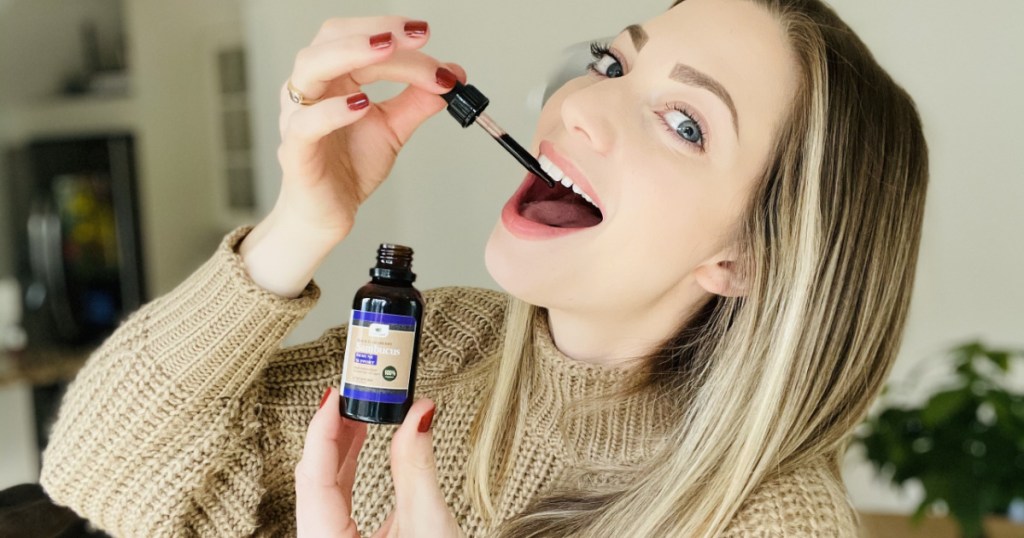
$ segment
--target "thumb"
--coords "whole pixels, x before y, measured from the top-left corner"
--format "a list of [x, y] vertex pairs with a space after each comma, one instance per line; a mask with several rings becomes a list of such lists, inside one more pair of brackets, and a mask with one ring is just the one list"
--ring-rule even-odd
[[441, 529], [448, 526], [451, 515], [439, 486], [432, 440], [431, 425], [436, 406], [430, 399], [420, 399], [414, 403], [402, 424], [394, 434], [391, 447], [391, 469], [395, 490], [396, 501], [397, 527], [404, 529]]

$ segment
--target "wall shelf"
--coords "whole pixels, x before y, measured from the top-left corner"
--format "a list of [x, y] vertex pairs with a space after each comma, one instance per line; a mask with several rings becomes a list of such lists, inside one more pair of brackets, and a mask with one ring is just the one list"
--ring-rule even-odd
[[87, 95], [85, 96], [48, 99], [9, 108], [5, 110], [8, 126], [5, 133], [10, 140], [24, 140], [31, 137], [51, 135], [76, 134], [117, 130], [135, 130], [138, 126], [136, 101], [129, 96]]

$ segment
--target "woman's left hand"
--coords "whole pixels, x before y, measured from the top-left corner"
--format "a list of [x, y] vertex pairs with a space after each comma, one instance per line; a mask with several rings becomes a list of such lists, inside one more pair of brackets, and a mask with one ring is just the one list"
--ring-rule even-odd
[[[295, 470], [297, 533], [300, 538], [341, 537], [354, 538], [359, 536], [355, 521], [351, 518], [352, 496], [358, 454], [367, 435], [367, 424], [341, 417], [339, 411], [340, 395], [332, 388], [309, 424], [302, 456]], [[438, 538], [452, 538], [464, 536], [446, 504], [438, 483], [430, 429], [435, 407], [433, 401], [422, 398], [413, 404], [405, 420], [394, 433], [391, 446], [391, 471], [395, 488], [396, 507], [373, 536], [409, 538], [425, 537]]]

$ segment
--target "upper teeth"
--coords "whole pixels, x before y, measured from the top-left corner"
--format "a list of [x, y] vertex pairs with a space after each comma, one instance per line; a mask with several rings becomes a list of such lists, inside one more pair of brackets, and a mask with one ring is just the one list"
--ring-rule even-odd
[[559, 168], [548, 158], [544, 155], [539, 155], [538, 161], [543, 171], [556, 181], [561, 183], [565, 187], [570, 189], [589, 203], [596, 206], [591, 197], [585, 193]]

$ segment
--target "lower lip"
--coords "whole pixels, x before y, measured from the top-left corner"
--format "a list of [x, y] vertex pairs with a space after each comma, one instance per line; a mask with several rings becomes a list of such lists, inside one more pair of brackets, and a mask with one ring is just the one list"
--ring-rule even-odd
[[522, 198], [534, 180], [532, 173], [528, 173], [519, 189], [513, 194], [502, 209], [501, 220], [506, 229], [515, 237], [527, 240], [541, 240], [554, 238], [580, 232], [590, 228], [564, 228], [548, 226], [528, 219], [521, 215], [518, 209]]

